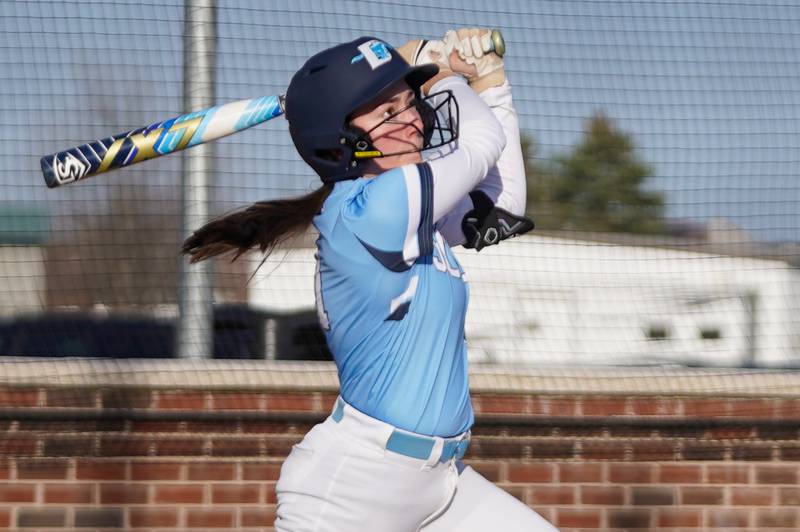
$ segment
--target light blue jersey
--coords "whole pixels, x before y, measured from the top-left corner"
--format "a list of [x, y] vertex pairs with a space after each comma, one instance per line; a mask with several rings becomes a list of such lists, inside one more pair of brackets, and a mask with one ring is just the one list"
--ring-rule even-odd
[[456, 435], [469, 429], [474, 419], [469, 396], [464, 324], [469, 295], [462, 268], [433, 223], [433, 181], [428, 163], [393, 169], [372, 179], [361, 178], [337, 183], [314, 222], [320, 234], [318, 242], [316, 288], [318, 313], [338, 369], [342, 397], [351, 405], [372, 417], [413, 432], [444, 437]]

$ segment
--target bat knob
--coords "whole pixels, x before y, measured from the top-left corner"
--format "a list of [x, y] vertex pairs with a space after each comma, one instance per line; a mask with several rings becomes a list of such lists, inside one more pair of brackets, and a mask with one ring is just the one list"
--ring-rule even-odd
[[502, 57], [505, 53], [506, 49], [504, 39], [500, 30], [498, 29], [493, 29], [490, 37], [492, 45], [492, 49], [497, 56]]

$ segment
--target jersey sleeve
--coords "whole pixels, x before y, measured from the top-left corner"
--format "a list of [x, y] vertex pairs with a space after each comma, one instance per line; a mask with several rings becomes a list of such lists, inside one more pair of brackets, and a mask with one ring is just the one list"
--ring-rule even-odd
[[[481, 99], [488, 105], [501, 124], [507, 141], [501, 154], [494, 166], [490, 168], [485, 177], [474, 189], [484, 192], [496, 207], [503, 209], [516, 216], [522, 216], [525, 212], [527, 188], [525, 170], [521, 147], [518, 117], [512, 101], [511, 88], [507, 81], [502, 86], [489, 88], [480, 94]], [[475, 207], [469, 196], [465, 195], [437, 222], [437, 227], [450, 246], [465, 244], [465, 236], [461, 227], [464, 216]]]
[[344, 203], [341, 214], [343, 223], [367, 251], [385, 267], [392, 271], [400, 272], [409, 269], [418, 257], [431, 254], [433, 249], [433, 182], [431, 170], [427, 162], [393, 169], [371, 179], [365, 180]]

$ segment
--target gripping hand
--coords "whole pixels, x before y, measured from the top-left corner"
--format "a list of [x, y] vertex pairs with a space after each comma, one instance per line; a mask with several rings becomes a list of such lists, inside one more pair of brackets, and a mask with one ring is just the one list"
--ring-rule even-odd
[[502, 85], [505, 80], [503, 56], [505, 52], [505, 44], [499, 31], [483, 28], [465, 28], [457, 30], [448, 30], [441, 39], [410, 41], [397, 49], [411, 66], [431, 63], [439, 65], [440, 69], [453, 71], [465, 77], [477, 94], [490, 87]]
[[505, 239], [526, 233], [534, 228], [534, 222], [523, 216], [517, 216], [501, 208], [495, 206], [489, 197], [482, 191], [475, 190], [470, 193], [474, 208], [467, 212], [462, 220], [462, 228], [466, 241], [463, 245], [467, 248], [473, 248], [479, 251], [485, 247], [496, 244]]

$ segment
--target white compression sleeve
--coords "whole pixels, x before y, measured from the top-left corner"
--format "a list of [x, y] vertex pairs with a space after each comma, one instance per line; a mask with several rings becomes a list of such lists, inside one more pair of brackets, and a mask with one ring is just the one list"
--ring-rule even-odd
[[458, 102], [459, 114], [459, 137], [456, 143], [456, 147], [448, 152], [440, 150], [439, 156], [428, 160], [432, 172], [433, 182], [433, 218], [434, 224], [457, 206], [459, 202], [484, 179], [490, 169], [494, 167], [504, 148], [506, 141], [502, 126], [485, 102], [469, 87], [464, 79], [456, 76], [450, 76], [436, 83], [429, 92], [433, 93], [443, 90], [451, 90]]
[[[502, 86], [490, 88], [482, 92], [480, 96], [490, 107], [502, 126], [507, 142], [499, 159], [475, 189], [482, 191], [499, 207], [519, 216], [524, 215], [526, 203], [526, 178], [521, 146], [517, 113], [513, 105], [510, 85], [506, 81]], [[464, 196], [440, 222], [438, 226], [439, 230], [451, 246], [463, 244], [465, 239], [460, 225], [465, 214], [473, 208], [473, 203], [469, 196]]]

